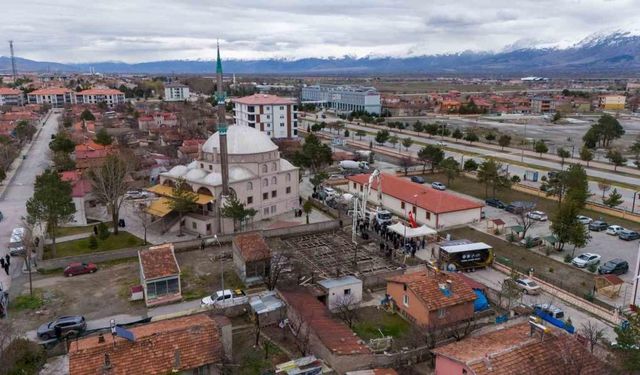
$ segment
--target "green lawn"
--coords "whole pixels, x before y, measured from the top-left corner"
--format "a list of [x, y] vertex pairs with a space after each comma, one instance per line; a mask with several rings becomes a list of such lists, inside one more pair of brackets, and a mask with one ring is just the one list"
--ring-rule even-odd
[[[61, 227], [56, 230], [56, 237], [62, 237], [67, 236], [84, 233], [89, 233], [93, 231], [93, 227], [99, 223], [95, 223], [97, 224], [92, 224], [85, 226]], [[113, 225], [109, 222], [110, 223], [106, 223], [110, 229]]]
[[358, 321], [353, 325], [353, 330], [362, 340], [368, 340], [381, 337], [380, 330], [386, 336], [390, 336], [397, 338], [404, 336], [411, 328], [409, 323], [396, 314], [392, 314], [372, 307], [366, 307], [358, 311]]
[[[56, 244], [57, 257], [61, 257], [86, 254], [94, 252], [107, 251], [131, 247], [142, 246], [143, 244], [143, 240], [125, 231], [120, 231], [118, 235], [111, 234], [106, 240], [98, 240], [98, 247], [92, 250], [89, 246], [89, 238], [85, 238], [76, 240], [59, 243]], [[50, 245], [45, 247], [44, 258], [48, 259], [52, 258], [51, 253]]]

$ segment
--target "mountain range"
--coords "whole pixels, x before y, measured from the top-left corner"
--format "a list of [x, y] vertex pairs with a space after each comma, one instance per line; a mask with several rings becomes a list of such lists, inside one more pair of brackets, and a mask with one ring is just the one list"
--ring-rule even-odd
[[[640, 72], [640, 36], [627, 32], [618, 31], [606, 35], [595, 34], [567, 48], [526, 48], [497, 52], [468, 52], [452, 54], [405, 57], [378, 57], [304, 58], [296, 60], [273, 59], [255, 60], [224, 60], [225, 73], [258, 74], [362, 75], [416, 74], [461, 75], [481, 74], [496, 76], [523, 75], [551, 76], [558, 75], [592, 75], [627, 76]], [[214, 61], [192, 60], [168, 60], [137, 63], [107, 62], [68, 64], [15, 58], [18, 70], [22, 72], [89, 72], [91, 68], [100, 73], [151, 74], [206, 74], [215, 72]], [[8, 73], [12, 70], [10, 58], [2, 56], [0, 60], [0, 73]]]

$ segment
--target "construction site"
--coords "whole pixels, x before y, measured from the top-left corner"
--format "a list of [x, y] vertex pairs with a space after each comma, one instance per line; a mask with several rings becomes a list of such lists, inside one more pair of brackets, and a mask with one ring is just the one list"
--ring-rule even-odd
[[296, 272], [305, 279], [313, 278], [317, 280], [347, 275], [354, 275], [362, 280], [365, 287], [372, 288], [386, 284], [386, 278], [403, 272], [403, 266], [384, 256], [375, 242], [369, 241], [359, 242], [357, 246], [352, 242], [351, 235], [342, 231], [316, 233], [280, 238], [274, 238], [269, 240], [271, 248], [290, 254], [292, 259], [302, 268]]

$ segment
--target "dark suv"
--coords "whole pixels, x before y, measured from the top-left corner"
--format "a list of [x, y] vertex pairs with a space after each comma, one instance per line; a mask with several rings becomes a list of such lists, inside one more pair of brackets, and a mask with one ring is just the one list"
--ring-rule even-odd
[[588, 226], [589, 230], [594, 231], [600, 231], [605, 230], [607, 229], [609, 225], [605, 222], [600, 220], [598, 220], [591, 222]]
[[59, 334], [61, 338], [72, 333], [76, 335], [86, 330], [87, 325], [84, 316], [63, 316], [51, 322], [43, 324], [37, 329], [37, 335], [40, 339], [45, 340], [56, 338]]
[[621, 275], [627, 273], [629, 268], [629, 265], [627, 261], [620, 259], [613, 259], [598, 267], [598, 274], [610, 274]]
[[424, 184], [426, 182], [424, 178], [420, 176], [412, 176], [410, 179], [412, 182], [420, 184]]
[[485, 200], [486, 205], [493, 207], [499, 208], [500, 209], [504, 209], [506, 206], [506, 204], [496, 198], [490, 198]]

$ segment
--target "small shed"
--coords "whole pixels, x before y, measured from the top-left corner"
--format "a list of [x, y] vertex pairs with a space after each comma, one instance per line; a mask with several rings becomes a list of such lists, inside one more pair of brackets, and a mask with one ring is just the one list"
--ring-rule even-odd
[[492, 230], [494, 233], [497, 232], [499, 233], [502, 232], [506, 224], [502, 219], [498, 218], [487, 221], [487, 228], [488, 230]]
[[354, 307], [362, 301], [362, 297], [363, 281], [353, 276], [349, 275], [338, 278], [326, 279], [318, 282], [318, 283], [325, 293], [325, 303], [330, 310], [335, 310], [341, 306]]
[[173, 244], [163, 244], [138, 251], [140, 271], [140, 282], [144, 290], [144, 298], [147, 307], [179, 301], [182, 299], [181, 293], [180, 270], [178, 263], [175, 256]]
[[282, 318], [282, 311], [284, 308], [284, 303], [278, 297], [275, 291], [267, 291], [255, 296], [251, 296], [249, 302], [254, 317], [258, 317], [260, 326], [262, 327], [278, 323]]
[[595, 282], [596, 292], [602, 294], [611, 298], [615, 298], [620, 295], [621, 288], [624, 282], [621, 278], [615, 275], [611, 274], [607, 274], [603, 275], [595, 276]]
[[232, 245], [234, 266], [239, 277], [243, 282], [247, 286], [259, 284], [263, 282], [265, 278], [269, 276], [271, 265], [271, 251], [262, 234], [258, 232], [252, 232], [238, 235], [233, 238]]

